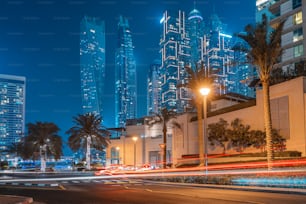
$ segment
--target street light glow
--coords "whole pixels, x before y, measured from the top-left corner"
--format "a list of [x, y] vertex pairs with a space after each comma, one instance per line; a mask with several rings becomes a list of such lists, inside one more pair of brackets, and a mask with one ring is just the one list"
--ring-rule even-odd
[[201, 87], [200, 92], [203, 96], [207, 96], [209, 94], [210, 90], [209, 88], [202, 88]]

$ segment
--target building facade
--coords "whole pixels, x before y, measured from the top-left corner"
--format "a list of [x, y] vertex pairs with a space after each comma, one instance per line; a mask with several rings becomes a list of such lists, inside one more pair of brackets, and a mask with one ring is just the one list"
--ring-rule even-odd
[[[178, 84], [185, 84], [187, 80], [185, 68], [186, 66], [194, 68], [203, 66], [215, 79], [214, 86], [216, 95], [220, 95], [232, 92], [242, 94], [249, 97], [254, 97], [255, 91], [245, 83], [246, 79], [252, 80], [254, 73], [254, 68], [249, 65], [243, 66], [246, 62], [246, 54], [235, 52], [233, 49], [237, 39], [226, 33], [226, 25], [222, 22], [217, 14], [214, 14], [205, 20], [197, 9], [194, 9], [186, 16], [184, 11], [165, 11], [161, 20], [162, 28], [162, 33], [160, 41], [161, 67], [160, 71], [161, 75], [161, 107], [174, 110], [180, 113], [185, 112], [192, 109], [192, 93], [185, 87], [178, 86]], [[240, 63], [235, 63], [236, 59]], [[147, 108], [152, 110], [152, 107]]]
[[283, 51], [280, 62], [277, 67], [281, 67], [283, 71], [286, 75], [295, 76], [305, 72], [305, 61], [306, 57], [305, 48], [306, 44], [305, 37], [306, 23], [305, 25], [306, 13], [306, 0], [283, 0], [281, 1], [270, 1], [269, 11], [271, 12], [272, 16], [270, 20], [270, 24], [273, 28], [282, 21], [286, 21], [285, 22], [282, 35], [282, 45]]
[[137, 84], [136, 63], [134, 55], [134, 48], [132, 39], [132, 35], [129, 24], [127, 18], [120, 16], [118, 26], [118, 33], [117, 46], [115, 56], [115, 127], [125, 127], [126, 120], [136, 118], [137, 114]]
[[[286, 150], [291, 151], [298, 151], [302, 153], [302, 157], [306, 155], [306, 125], [306, 77], [299, 77], [270, 87], [270, 95], [272, 123], [273, 128], [277, 129], [281, 135], [286, 139]], [[111, 149], [119, 147], [118, 155], [121, 159], [119, 164], [129, 165], [133, 165], [134, 161], [134, 149], [136, 152], [136, 165], [141, 166], [149, 162], [153, 166], [159, 166], [162, 156], [162, 152], [160, 146], [163, 142], [162, 133], [162, 127], [158, 125], [151, 127], [145, 125], [145, 119], [141, 122], [137, 122], [126, 127], [126, 136], [121, 136], [120, 139], [112, 140], [110, 146], [107, 148], [106, 155], [108, 162], [111, 158]], [[183, 155], [189, 155], [198, 154], [198, 132], [197, 134], [198, 121], [193, 119], [196, 114], [194, 113], [179, 114], [175, 121], [182, 126], [179, 128], [169, 125], [167, 129], [167, 163], [178, 164], [181, 160]], [[258, 89], [256, 95], [257, 97], [255, 102], [246, 107], [237, 109], [233, 111], [226, 111], [221, 114], [216, 112], [230, 104], [234, 105], [238, 103], [231, 100], [225, 103], [224, 98], [214, 103], [217, 106], [215, 114], [210, 111], [207, 120], [208, 125], [217, 122], [222, 118], [230, 123], [234, 119], [238, 118], [246, 125], [250, 125], [251, 130], [264, 130], [263, 109], [263, 99], [262, 90]], [[223, 154], [223, 148], [218, 148], [208, 145], [208, 154]], [[209, 158], [209, 162], [216, 163], [222, 161], [222, 158]], [[250, 148], [244, 152], [260, 152], [260, 149]], [[236, 154], [236, 150], [227, 150], [227, 154]], [[132, 136], [137, 136], [138, 140], [136, 142], [132, 140]]]
[[80, 70], [81, 86], [82, 108], [83, 113], [87, 113], [89, 112], [97, 114], [103, 117], [103, 102], [105, 82], [105, 28], [104, 21], [99, 20], [98, 18], [90, 17], [85, 16], [82, 20], [80, 24]]
[[186, 74], [185, 67], [190, 64], [191, 60], [191, 55], [190, 38], [189, 38], [186, 26], [186, 19], [185, 12], [178, 10], [180, 11], [165, 11], [161, 20], [162, 29], [162, 33], [160, 41], [160, 51], [162, 64], [161, 65], [161, 106], [166, 108], [172, 110], [179, 112], [183, 112], [190, 107], [190, 103], [191, 97], [190, 92], [186, 88], [182, 87], [177, 87], [178, 84], [183, 82], [186, 78]]
[[1, 73], [0, 78], [0, 150], [4, 152], [12, 145], [16, 144], [16, 143], [20, 142], [21, 138], [24, 133], [25, 123], [25, 119], [26, 87], [26, 81], [25, 77], [9, 75], [2, 75]]
[[161, 104], [161, 87], [160, 76], [161, 78], [160, 72], [160, 68], [161, 64], [160, 60], [154, 60], [153, 63], [151, 63], [148, 75], [147, 82], [147, 115], [151, 115], [153, 113], [158, 113], [160, 112]]

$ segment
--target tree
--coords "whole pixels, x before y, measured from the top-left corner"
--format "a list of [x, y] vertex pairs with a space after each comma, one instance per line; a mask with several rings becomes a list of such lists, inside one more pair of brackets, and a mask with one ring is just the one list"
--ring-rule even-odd
[[230, 140], [230, 143], [232, 147], [236, 148], [236, 151], [241, 153], [242, 152], [243, 152], [245, 148], [251, 146], [252, 144], [250, 140], [250, 133], [249, 131], [250, 127], [251, 126], [242, 124], [240, 119], [237, 118], [231, 122], [231, 129], [228, 129], [228, 136]]
[[198, 134], [199, 154], [199, 158], [200, 162], [199, 166], [204, 166], [204, 152], [203, 127], [203, 123], [201, 122], [200, 121], [203, 115], [203, 97], [200, 92], [200, 89], [204, 87], [212, 88], [214, 80], [214, 79], [209, 73], [208, 69], [205, 69], [205, 68], [202, 62], [200, 66], [196, 66], [195, 70], [194, 70], [190, 67], [185, 67], [187, 74], [187, 80], [177, 86], [180, 87], [185, 87], [189, 89], [193, 94], [193, 96], [197, 111], [198, 127]]
[[266, 139], [265, 132], [264, 132], [260, 130], [251, 130], [250, 133], [251, 140], [252, 146], [256, 148], [261, 149], [261, 152], [264, 152], [265, 150], [266, 143]]
[[[263, 153], [265, 151], [266, 141], [265, 132], [258, 130], [252, 130], [251, 133], [251, 137], [252, 145], [256, 148], [260, 148]], [[272, 150], [275, 151], [283, 151], [285, 148], [286, 139], [283, 138], [276, 129], [272, 129]]]
[[237, 35], [246, 42], [250, 47], [247, 51], [248, 60], [254, 65], [256, 66], [259, 76], [260, 81], [262, 85], [263, 98], [264, 114], [264, 119], [266, 136], [267, 148], [267, 156], [268, 170], [272, 169], [273, 154], [272, 149], [272, 125], [270, 105], [270, 95], [269, 91], [270, 75], [272, 70], [274, 66], [277, 62], [282, 53], [281, 40], [282, 32], [284, 24], [284, 21], [280, 22], [274, 29], [270, 34], [269, 29], [269, 24], [266, 15], [263, 15], [262, 22], [257, 24], [256, 26], [252, 25], [247, 25], [244, 30], [245, 30], [245, 34], [241, 33]]
[[69, 135], [68, 144], [71, 149], [75, 152], [82, 148], [82, 149], [86, 149], [86, 167], [89, 171], [90, 167], [90, 149], [91, 147], [101, 151], [108, 146], [110, 142], [109, 138], [110, 132], [104, 128], [103, 128], [101, 124], [102, 118], [97, 115], [91, 113], [87, 113], [82, 115], [80, 114], [72, 120], [76, 124], [65, 133]]
[[219, 122], [211, 124], [208, 125], [208, 138], [211, 143], [211, 145], [220, 145], [223, 149], [223, 154], [225, 154], [226, 150], [226, 148], [225, 143], [229, 141], [228, 139], [227, 132], [228, 122], [222, 118], [221, 119], [220, 117]]
[[39, 152], [39, 153], [41, 160], [41, 170], [45, 172], [47, 155], [52, 155], [55, 159], [59, 159], [61, 157], [62, 153], [62, 140], [60, 136], [59, 137], [58, 132], [60, 129], [54, 123], [42, 122], [38, 122], [36, 123], [28, 123], [27, 125], [28, 133], [26, 137], [25, 136], [25, 141], [24, 145], [30, 145], [30, 146], [32, 150], [32, 157], [35, 152]]
[[149, 119], [147, 124], [151, 127], [155, 124], [161, 124], [162, 126], [163, 138], [163, 142], [162, 146], [163, 150], [163, 168], [166, 168], [167, 163], [167, 126], [171, 121], [171, 124], [179, 128], [180, 128], [180, 125], [176, 122], [171, 120], [175, 118], [176, 118], [177, 113], [176, 112], [172, 110], [168, 110], [167, 108], [163, 108], [160, 114], [158, 113], [154, 113], [152, 117]]

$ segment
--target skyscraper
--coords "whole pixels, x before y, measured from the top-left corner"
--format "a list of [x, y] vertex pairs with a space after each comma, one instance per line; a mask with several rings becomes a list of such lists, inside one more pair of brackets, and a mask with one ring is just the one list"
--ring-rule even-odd
[[183, 112], [190, 107], [190, 103], [191, 97], [190, 92], [187, 88], [183, 87], [177, 87], [178, 83], [183, 83], [186, 78], [186, 74], [185, 67], [191, 63], [191, 54], [190, 39], [187, 32], [186, 24], [186, 20], [185, 13], [179, 10], [175, 12], [173, 11], [165, 11], [161, 20], [162, 28], [162, 35], [160, 41], [160, 50], [162, 63], [161, 66], [161, 106], [178, 112]]
[[194, 9], [189, 13], [188, 18], [188, 31], [190, 40], [191, 54], [191, 66], [193, 67], [197, 65], [197, 64], [200, 65], [203, 61], [204, 63], [203, 48], [204, 42], [203, 44], [204, 38], [204, 23], [203, 18], [201, 14], [197, 9]]
[[128, 20], [120, 15], [118, 26], [118, 38], [116, 51], [115, 56], [115, 127], [124, 127], [127, 119], [132, 119], [136, 118], [137, 114], [137, 88], [136, 67], [136, 63], [134, 55], [134, 48], [132, 40], [132, 36], [129, 25]]
[[6, 151], [10, 145], [15, 144], [20, 141], [21, 137], [24, 132], [25, 120], [25, 105], [26, 99], [25, 95], [26, 81], [25, 77], [9, 75], [0, 75], [0, 150]]
[[283, 50], [280, 62], [276, 67], [281, 67], [284, 74], [291, 76], [305, 75], [306, 71], [306, 63], [305, 61], [306, 57], [305, 48], [306, 46], [305, 41], [305, 37], [306, 23], [305, 25], [306, 14], [305, 10], [306, 6], [306, 1], [304, 0], [271, 1], [265, 0], [270, 3], [269, 6], [269, 10], [272, 14], [269, 20], [271, 26], [274, 27], [284, 20], [285, 22], [282, 34], [282, 46]]
[[103, 116], [103, 110], [102, 105], [103, 101], [105, 74], [105, 28], [104, 21], [99, 20], [98, 18], [90, 17], [85, 16], [82, 20], [80, 26], [81, 31], [80, 34], [80, 71], [81, 85], [82, 107], [83, 113], [91, 112]]
[[151, 63], [148, 75], [147, 84], [147, 115], [149, 115], [153, 113], [158, 113], [160, 112], [161, 104], [161, 89], [160, 72], [160, 68], [161, 64], [160, 60], [154, 60], [153, 63]]

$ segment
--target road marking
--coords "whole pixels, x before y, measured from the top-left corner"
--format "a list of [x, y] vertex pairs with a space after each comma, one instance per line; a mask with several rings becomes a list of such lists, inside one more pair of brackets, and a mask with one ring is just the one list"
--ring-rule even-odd
[[59, 188], [63, 190], [67, 190], [66, 189], [64, 186], [60, 185], [59, 184]]

